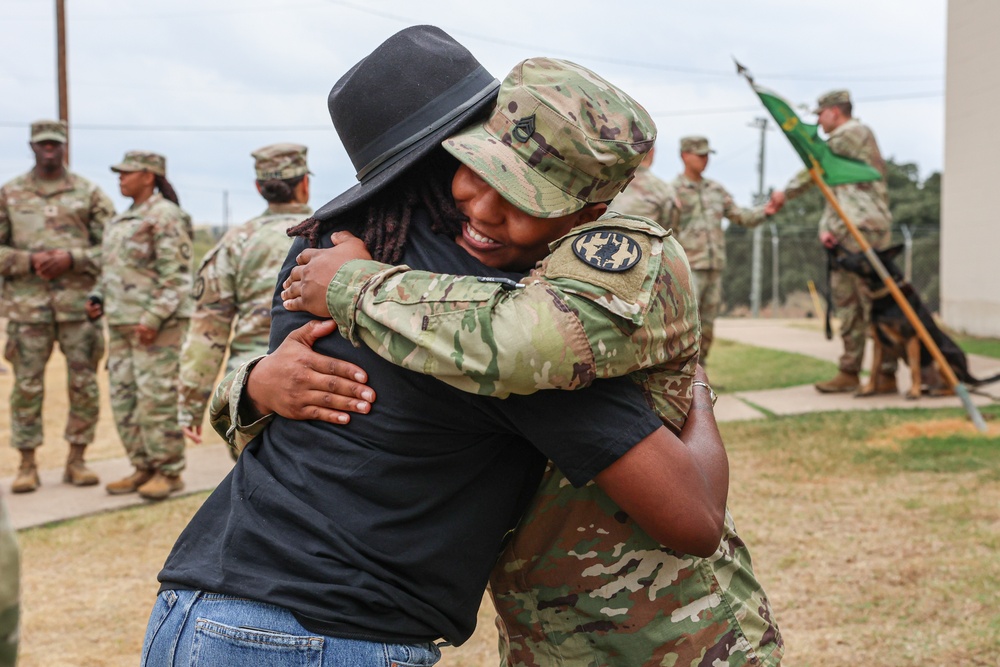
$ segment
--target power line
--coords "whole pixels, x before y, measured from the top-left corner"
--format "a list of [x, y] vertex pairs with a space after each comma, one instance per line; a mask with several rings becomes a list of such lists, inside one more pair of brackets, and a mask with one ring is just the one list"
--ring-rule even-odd
[[[83, 123], [72, 125], [72, 130], [95, 131], [188, 132], [326, 132], [332, 129], [331, 125], [277, 125], [273, 126], [261, 125], [207, 125], [203, 126], [185, 125], [93, 124]], [[755, 112], [760, 110], [760, 105], [746, 105], [748, 106], [699, 109], [650, 111], [650, 115], [657, 117], [673, 117]], [[941, 97], [945, 94], [941, 91], [927, 91], [904, 94], [877, 96], [855, 99], [860, 104], [916, 99]], [[31, 123], [26, 121], [0, 121], [0, 127], [22, 129]]]

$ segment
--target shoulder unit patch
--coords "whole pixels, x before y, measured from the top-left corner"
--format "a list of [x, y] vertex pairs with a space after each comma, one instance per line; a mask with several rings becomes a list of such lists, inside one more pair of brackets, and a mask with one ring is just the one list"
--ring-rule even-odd
[[583, 262], [601, 271], [616, 272], [626, 271], [636, 265], [642, 259], [642, 250], [637, 242], [629, 236], [618, 231], [600, 230], [595, 230], [579, 236], [573, 241], [572, 248], [575, 255]]

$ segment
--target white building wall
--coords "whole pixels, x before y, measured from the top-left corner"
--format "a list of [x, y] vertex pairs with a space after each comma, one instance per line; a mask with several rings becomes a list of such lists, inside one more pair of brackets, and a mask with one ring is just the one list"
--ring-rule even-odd
[[1000, 172], [1000, 15], [1000, 3], [996, 0], [949, 0], [948, 8], [945, 119], [945, 148], [942, 189], [941, 284], [942, 318], [951, 327], [975, 335], [1000, 337]]

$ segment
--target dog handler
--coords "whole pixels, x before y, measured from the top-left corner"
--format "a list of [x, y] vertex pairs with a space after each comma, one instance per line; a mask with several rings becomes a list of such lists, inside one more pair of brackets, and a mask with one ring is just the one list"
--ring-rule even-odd
[[[823, 394], [858, 391], [871, 304], [866, 289], [858, 276], [838, 268], [831, 272], [831, 289], [841, 332], [844, 351], [839, 360], [837, 376], [829, 380], [816, 383], [815, 388]], [[838, 155], [866, 163], [885, 175], [886, 167], [872, 130], [853, 117], [853, 107], [848, 90], [833, 90], [819, 97], [814, 113], [818, 114], [818, 123], [827, 135], [831, 151]], [[890, 241], [892, 220], [885, 179], [873, 182], [844, 184], [833, 188], [840, 205], [875, 251], [884, 249]], [[833, 207], [827, 201], [819, 222], [819, 238], [824, 247], [831, 249], [838, 245], [850, 252], [859, 252], [860, 248]], [[778, 207], [807, 191], [814, 184], [808, 170], [802, 170], [790, 181], [784, 190], [772, 193], [771, 202]], [[897, 394], [895, 356], [885, 359], [873, 384], [873, 394]]]

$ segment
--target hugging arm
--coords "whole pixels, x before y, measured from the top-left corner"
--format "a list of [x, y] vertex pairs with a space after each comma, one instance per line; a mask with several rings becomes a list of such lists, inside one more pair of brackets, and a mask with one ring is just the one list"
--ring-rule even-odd
[[[639, 442], [620, 458], [595, 477], [595, 482], [656, 541], [675, 550], [702, 557], [710, 556], [718, 547], [724, 527], [729, 478], [728, 458], [715, 419], [708, 391], [696, 386], [685, 427], [678, 436], [662, 426]], [[704, 370], [699, 367], [698, 377], [705, 382]]]
[[[344, 335], [356, 345], [365, 344], [388, 361], [437, 378], [467, 392], [503, 397], [512, 394], [529, 394], [540, 389], [578, 389], [599, 378], [619, 377], [641, 370], [651, 382], [651, 399], [657, 412], [679, 430], [687, 407], [688, 384], [694, 371], [700, 333], [689, 269], [681, 247], [661, 228], [641, 219], [613, 217], [586, 224], [555, 244], [554, 252], [517, 286], [469, 276], [444, 275], [366, 261], [346, 261], [340, 248], [304, 251], [283, 292], [286, 308], [333, 315]], [[635, 239], [641, 260], [621, 274], [597, 269], [581, 261], [572, 248], [575, 237], [610, 231]]]
[[214, 392], [210, 405], [210, 419], [214, 428], [237, 454], [265, 428], [275, 414], [291, 419], [327, 421], [336, 425], [350, 422], [350, 413], [368, 413], [376, 393], [365, 384], [368, 375], [354, 364], [317, 353], [312, 348], [317, 340], [334, 332], [337, 327], [332, 320], [315, 320], [292, 332], [272, 353], [247, 362], [226, 376]]

